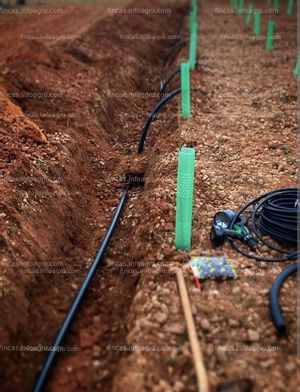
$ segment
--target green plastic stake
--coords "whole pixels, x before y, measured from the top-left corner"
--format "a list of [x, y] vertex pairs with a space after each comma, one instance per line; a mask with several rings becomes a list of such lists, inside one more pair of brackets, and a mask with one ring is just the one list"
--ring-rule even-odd
[[275, 27], [276, 26], [275, 21], [271, 20], [269, 20], [267, 28], [267, 32], [266, 47], [267, 50], [270, 51], [273, 49], [273, 39]]
[[295, 68], [294, 72], [294, 76], [298, 78], [300, 75], [300, 55], [299, 53], [297, 60], [296, 68]]
[[287, 9], [287, 13], [290, 17], [292, 15], [293, 11], [293, 0], [288, 0]]
[[279, 9], [279, 0], [274, 0], [274, 7], [275, 9]]
[[181, 90], [182, 110], [182, 114], [183, 118], [188, 119], [191, 117], [190, 88], [190, 64], [188, 63], [181, 63]]
[[232, 3], [233, 8], [237, 10], [238, 8], [238, 0], [233, 0]]
[[245, 1], [244, 0], [240, 0], [238, 14], [239, 12], [239, 16], [242, 16], [243, 14], [244, 5]]
[[193, 71], [196, 67], [197, 49], [197, 41], [198, 27], [196, 23], [194, 23], [192, 27], [190, 42], [190, 45], [189, 60], [190, 67]]
[[195, 10], [193, 10], [190, 14], [190, 32], [192, 32], [193, 25], [196, 23], [197, 23], [197, 14]]
[[246, 17], [246, 24], [248, 25], [251, 21], [253, 10], [253, 3], [250, 3], [248, 9]]
[[180, 250], [187, 251], [191, 249], [192, 223], [193, 195], [194, 181], [195, 152], [194, 148], [182, 147], [179, 153], [178, 162], [177, 188], [176, 207], [175, 243], [176, 248]]
[[259, 12], [255, 12], [254, 15], [254, 34], [259, 35], [261, 32], [261, 14]]
[[196, 12], [197, 14], [198, 10], [198, 0], [192, 0], [192, 10]]

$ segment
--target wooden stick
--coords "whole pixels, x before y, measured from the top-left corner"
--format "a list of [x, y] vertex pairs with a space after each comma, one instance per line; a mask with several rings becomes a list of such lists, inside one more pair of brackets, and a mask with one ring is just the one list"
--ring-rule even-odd
[[204, 365], [202, 352], [199, 343], [193, 317], [190, 303], [186, 286], [183, 274], [181, 269], [177, 269], [177, 278], [179, 290], [180, 295], [185, 318], [192, 352], [193, 356], [194, 362], [198, 383], [198, 392], [209, 392], [209, 387], [207, 373]]

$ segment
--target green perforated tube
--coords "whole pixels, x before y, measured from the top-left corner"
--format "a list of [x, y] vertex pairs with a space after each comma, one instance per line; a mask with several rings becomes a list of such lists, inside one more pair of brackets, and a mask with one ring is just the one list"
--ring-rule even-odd
[[193, 195], [194, 181], [195, 150], [192, 148], [182, 147], [179, 153], [178, 162], [177, 190], [176, 207], [176, 217], [175, 240], [175, 244], [177, 249], [185, 251], [189, 250], [191, 246], [192, 222]]

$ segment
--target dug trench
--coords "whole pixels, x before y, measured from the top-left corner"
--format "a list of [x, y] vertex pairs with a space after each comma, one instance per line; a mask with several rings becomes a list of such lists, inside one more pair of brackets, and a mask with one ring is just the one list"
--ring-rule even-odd
[[[0, 365], [1, 391], [25, 391], [30, 390], [67, 310], [95, 255], [122, 191], [126, 173], [140, 174], [145, 172], [146, 180], [151, 170], [151, 161], [159, 159], [160, 150], [167, 147], [154, 144], [160, 131], [166, 136], [177, 130], [177, 114], [173, 107], [152, 127], [145, 157], [136, 157], [136, 151], [141, 129], [158, 98], [157, 94], [164, 55], [174, 40], [126, 40], [126, 46], [121, 34], [175, 34], [183, 11], [172, 7], [172, 12], [159, 15], [134, 15], [109, 16], [94, 24], [84, 35], [72, 42], [48, 46], [44, 43], [30, 42], [23, 45], [18, 52], [8, 58], [1, 76], [0, 126], [1, 164], [1, 270], [0, 293], [2, 315], [0, 329], [1, 352]], [[49, 390], [112, 390], [120, 359], [127, 354], [108, 347], [123, 344], [128, 333], [128, 313], [139, 281], [141, 265], [137, 264], [135, 272], [129, 274], [120, 272], [120, 266], [127, 266], [140, 260], [155, 260], [161, 240], [151, 225], [151, 213], [144, 226], [137, 227], [134, 220], [139, 212], [134, 203], [145, 203], [147, 188], [132, 191], [125, 216], [113, 238], [103, 269], [95, 279], [77, 319], [65, 344], [70, 353], [61, 353], [50, 384]], [[130, 7], [158, 8], [156, 1], [147, 0], [132, 3]], [[153, 206], [170, 213], [172, 207], [162, 201]], [[169, 245], [166, 254], [174, 252]], [[151, 209], [150, 200], [146, 208]]]

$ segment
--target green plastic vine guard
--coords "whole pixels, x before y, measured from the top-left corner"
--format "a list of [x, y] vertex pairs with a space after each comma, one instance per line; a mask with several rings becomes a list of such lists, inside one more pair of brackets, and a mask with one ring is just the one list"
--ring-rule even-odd
[[254, 34], [259, 35], [261, 32], [261, 14], [259, 12], [255, 12], [254, 15]]
[[190, 28], [190, 32], [192, 31], [192, 27], [194, 23], [197, 23], [197, 15], [195, 11], [193, 9], [190, 14], [189, 23]]
[[294, 76], [298, 78], [299, 76], [300, 78], [300, 54], [298, 54], [297, 62], [296, 67], [294, 71]]
[[274, 0], [274, 7], [275, 9], [279, 9], [279, 0]]
[[185, 62], [181, 63], [181, 92], [182, 110], [182, 114], [183, 118], [188, 119], [191, 117], [191, 104], [190, 99], [191, 101], [190, 92], [190, 64], [188, 63], [183, 63]]
[[190, 67], [193, 71], [196, 67], [197, 49], [198, 28], [198, 27], [197, 23], [194, 23], [192, 27], [191, 33], [190, 44], [189, 61]]
[[189, 251], [191, 247], [192, 223], [193, 195], [194, 183], [195, 150], [192, 148], [182, 147], [179, 153], [178, 160], [177, 190], [176, 205], [176, 214], [175, 237], [175, 245], [178, 250]]
[[293, 0], [288, 0], [287, 9], [287, 13], [290, 17], [292, 15], [293, 11]]
[[273, 49], [273, 39], [275, 27], [276, 25], [274, 20], [269, 20], [267, 28], [267, 32], [266, 47], [267, 50], [270, 51]]
[[197, 13], [198, 13], [198, 0], [191, 0], [192, 5], [192, 9]]
[[248, 25], [251, 21], [252, 16], [253, 12], [253, 3], [250, 3], [248, 9], [246, 17], [246, 24]]
[[238, 12], [239, 14], [239, 16], [242, 16], [243, 15], [244, 5], [245, 1], [244, 0], [240, 0]]
[[237, 10], [238, 8], [238, 1], [236, 0], [232, 0], [231, 3], [233, 8]]
[[190, 32], [192, 32], [193, 27], [194, 23], [197, 23], [198, 17], [198, 0], [191, 0], [191, 5], [190, 20], [189, 18], [190, 24]]

